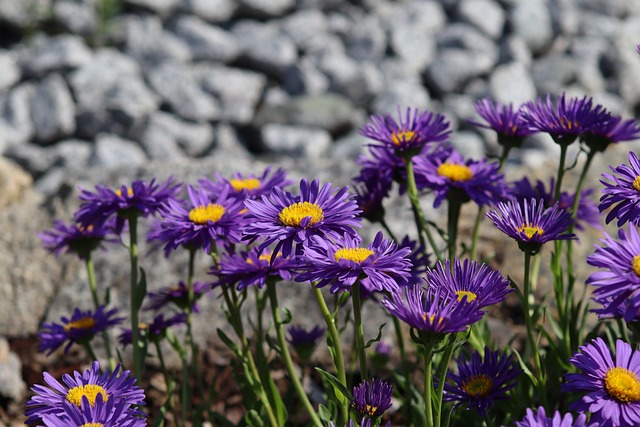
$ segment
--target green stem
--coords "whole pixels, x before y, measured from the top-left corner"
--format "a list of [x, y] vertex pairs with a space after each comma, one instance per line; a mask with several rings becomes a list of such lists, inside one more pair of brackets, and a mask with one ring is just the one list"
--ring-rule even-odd
[[84, 344], [83, 342], [83, 346], [91, 359], [91, 360], [95, 361], [99, 360], [98, 359], [91, 346], [89, 342], [85, 342]]
[[177, 426], [179, 426], [178, 422], [179, 418], [177, 414], [173, 405], [173, 398], [174, 398], [171, 385], [172, 381], [167, 370], [163, 354], [160, 347], [160, 342], [154, 339], [154, 344], [157, 352], [164, 378], [167, 389], [167, 401], [168, 410], [172, 412]]
[[473, 232], [472, 241], [470, 252], [470, 256], [469, 256], [471, 260], [475, 260], [476, 256], [477, 247], [477, 243], [479, 239], [479, 234], [480, 224], [483, 217], [483, 206], [479, 204], [478, 208], [478, 212], [474, 224]]
[[379, 221], [384, 230], [386, 231], [390, 238], [397, 242], [398, 242], [398, 239], [397, 239], [385, 220], [383, 218]]
[[436, 403], [437, 407], [435, 413], [435, 426], [441, 426], [443, 394], [446, 381], [446, 377], [455, 346], [455, 335], [450, 335], [450, 341], [446, 345], [445, 351], [442, 358], [440, 368], [438, 372], [439, 383], [436, 392]]
[[[402, 367], [404, 376], [404, 392], [409, 396], [411, 384], [411, 373], [406, 353], [403, 335], [399, 319], [395, 316], [391, 316], [393, 320], [397, 344], [400, 354]], [[402, 406], [405, 414], [405, 425], [411, 425], [412, 411], [412, 407], [411, 402], [404, 401]]]
[[567, 144], [560, 144], [560, 148], [561, 150], [560, 154], [560, 158], [558, 166], [557, 177], [554, 194], [554, 202], [558, 201], [560, 197], [563, 179], [565, 171], [565, 167], [566, 157], [568, 146]]
[[130, 293], [132, 336], [133, 357], [134, 369], [134, 374], [140, 384], [141, 380], [143, 362], [141, 350], [141, 346], [139, 340], [139, 330], [138, 326], [139, 322], [138, 318], [141, 301], [137, 301], [139, 292], [138, 285], [138, 255], [137, 232], [137, 212], [128, 215], [129, 233], [130, 237], [129, 248], [131, 270]]
[[448, 218], [447, 222], [448, 230], [448, 256], [451, 263], [451, 268], [453, 268], [453, 261], [456, 255], [458, 223], [459, 218], [461, 209], [461, 205], [459, 202], [449, 199], [448, 204]]
[[364, 381], [368, 379], [367, 361], [366, 358], [364, 336], [362, 321], [362, 304], [360, 286], [360, 282], [356, 281], [351, 290], [352, 294], [352, 301], [354, 317], [354, 326], [355, 338], [359, 361], [361, 377]]
[[546, 400], [546, 391], [544, 386], [545, 382], [541, 364], [540, 354], [537, 347], [533, 332], [534, 325], [532, 323], [529, 306], [530, 280], [531, 253], [525, 251], [524, 272], [523, 308], [529, 346], [534, 360], [535, 368], [535, 383], [543, 406], [547, 407]]
[[434, 421], [432, 407], [432, 395], [433, 387], [432, 383], [433, 379], [432, 374], [432, 362], [433, 350], [430, 344], [425, 344], [424, 359], [424, 394], [425, 414], [427, 425], [427, 427], [441, 427], [438, 425], [434, 425]]
[[[88, 281], [94, 304], [96, 310], [100, 307], [99, 296], [98, 296], [94, 265], [91, 256], [90, 252], [86, 255], [85, 262], [86, 269], [87, 271]], [[116, 366], [116, 362], [112, 355], [110, 339], [106, 331], [101, 334], [104, 344], [107, 357], [111, 371], [115, 370]]]
[[295, 390], [299, 398], [311, 418], [311, 423], [317, 427], [324, 427], [316, 413], [306, 393], [302, 384], [295, 371], [294, 365], [289, 350], [285, 336], [279, 311], [277, 295], [276, 285], [272, 280], [267, 280], [267, 286], [274, 323], [283, 361]]

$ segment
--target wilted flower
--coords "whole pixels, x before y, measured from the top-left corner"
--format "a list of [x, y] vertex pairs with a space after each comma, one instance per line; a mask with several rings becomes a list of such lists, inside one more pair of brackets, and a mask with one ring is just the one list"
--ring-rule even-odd
[[[167, 329], [173, 326], [186, 323], [186, 313], [177, 313], [166, 319], [165, 319], [163, 314], [156, 315], [151, 323], [138, 323], [138, 333], [145, 332], [150, 342], [158, 342], [164, 338]], [[121, 332], [118, 338], [119, 343], [124, 347], [132, 343], [132, 330], [129, 328], [122, 328]]]
[[499, 103], [493, 103], [491, 99], [485, 98], [475, 103], [475, 110], [486, 122], [486, 124], [472, 120], [468, 120], [471, 124], [493, 130], [497, 133], [498, 143], [506, 148], [520, 147], [525, 137], [534, 133], [523, 120], [521, 108], [514, 109], [513, 104], [503, 105]]
[[107, 237], [112, 230], [109, 224], [83, 226], [80, 224], [65, 224], [63, 221], [55, 220], [52, 229], [45, 230], [38, 235], [42, 241], [44, 247], [50, 252], [59, 256], [62, 252], [75, 253], [81, 259], [85, 259], [90, 256], [91, 252], [99, 247], [104, 240], [115, 240]]
[[316, 326], [309, 330], [308, 330], [301, 326], [293, 325], [287, 329], [289, 336], [287, 340], [293, 347], [300, 358], [305, 361], [309, 360], [318, 343], [318, 339], [323, 336], [326, 329], [320, 326]]
[[239, 254], [229, 254], [221, 256], [219, 264], [211, 268], [210, 273], [219, 277], [219, 279], [214, 286], [227, 285], [236, 285], [239, 292], [249, 286], [256, 286], [261, 289], [267, 284], [267, 278], [271, 277], [275, 279], [292, 280], [294, 270], [298, 264], [296, 259], [284, 258], [278, 253], [274, 258], [271, 252], [266, 250], [262, 253], [255, 247], [247, 251], [243, 251]]
[[611, 167], [613, 174], [609, 174], [603, 173], [601, 182], [605, 187], [602, 191], [599, 208], [600, 212], [612, 208], [606, 217], [606, 224], [610, 223], [615, 218], [617, 218], [617, 226], [620, 227], [626, 223], [630, 222], [636, 225], [640, 225], [640, 161], [635, 153], [630, 151], [628, 156], [630, 165], [622, 164], [615, 168]]

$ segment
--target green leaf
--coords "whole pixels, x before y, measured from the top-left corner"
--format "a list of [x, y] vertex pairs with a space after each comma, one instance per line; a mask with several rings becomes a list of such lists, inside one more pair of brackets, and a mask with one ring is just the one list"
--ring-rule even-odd
[[321, 420], [326, 422], [329, 423], [333, 421], [333, 415], [331, 411], [325, 406], [323, 404], [319, 404], [318, 409], [318, 415]]
[[178, 354], [180, 356], [181, 360], [185, 360], [186, 358], [186, 353], [177, 337], [175, 336], [170, 328], [166, 328], [166, 336], [167, 340], [172, 347]]
[[386, 324], [386, 322], [382, 324], [381, 324], [378, 329], [378, 333], [376, 337], [377, 338], [371, 339], [369, 340], [364, 347], [366, 349], [370, 348], [373, 343], [375, 343], [380, 342], [382, 334], [382, 332]]
[[[352, 401], [354, 398], [352, 394], [348, 390], [345, 385], [340, 382], [335, 376], [328, 372], [318, 367], [314, 368], [319, 372], [321, 376], [329, 382], [333, 387], [335, 391], [338, 392], [345, 398], [349, 401]], [[337, 394], [336, 392], [336, 396], [341, 397]]]
[[248, 426], [253, 427], [262, 427], [265, 425], [263, 420], [259, 413], [256, 410], [252, 409], [247, 412], [245, 418], [248, 425]]
[[135, 290], [135, 297], [134, 302], [136, 306], [135, 308], [139, 309], [142, 305], [142, 303], [146, 295], [147, 287], [146, 274], [144, 269], [140, 267], [140, 278]]
[[241, 357], [242, 357], [242, 353], [240, 348], [237, 344], [233, 342], [223, 330], [219, 328], [218, 327], [216, 331], [219, 337], [223, 342], [236, 356]]

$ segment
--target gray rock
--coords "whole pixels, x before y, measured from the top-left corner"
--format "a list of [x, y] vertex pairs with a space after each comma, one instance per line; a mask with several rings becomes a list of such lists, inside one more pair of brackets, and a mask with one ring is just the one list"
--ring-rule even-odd
[[21, 400], [25, 395], [27, 391], [27, 387], [22, 378], [22, 365], [18, 355], [10, 351], [9, 344], [5, 338], [0, 336], [0, 396], [4, 398], [17, 402]]
[[318, 94], [326, 92], [330, 86], [330, 82], [327, 76], [319, 70], [313, 62], [307, 57], [302, 57], [299, 61], [287, 68], [284, 72], [284, 79], [283, 86], [289, 95]]
[[145, 9], [150, 11], [157, 15], [165, 17], [169, 16], [178, 6], [181, 0], [124, 0], [124, 3], [127, 4]]
[[549, 3], [549, 7], [555, 32], [564, 35], [574, 35], [578, 32], [582, 11], [574, 0], [558, 0]]
[[386, 53], [387, 45], [387, 39], [385, 31], [382, 26], [379, 18], [374, 16], [370, 16], [356, 22], [347, 35], [345, 42], [348, 55], [356, 60], [377, 61], [381, 60]]
[[35, 183], [35, 188], [38, 192], [46, 197], [56, 196], [60, 192], [60, 188], [64, 185], [67, 178], [68, 172], [64, 168], [55, 166], [51, 168], [43, 175], [38, 178]]
[[185, 154], [180, 148], [175, 138], [168, 134], [161, 128], [150, 123], [140, 137], [140, 144], [148, 156], [152, 160], [165, 160], [185, 158]]
[[616, 51], [613, 53], [615, 70], [615, 74], [618, 79], [618, 93], [625, 101], [631, 105], [636, 105], [640, 100], [640, 81], [637, 77], [640, 72], [640, 61], [638, 61], [638, 54], [634, 48], [640, 38], [640, 16], [627, 19], [619, 26], [614, 43]]
[[9, 0], [0, 0], [0, 22], [4, 22], [18, 28], [32, 27], [38, 22], [48, 17], [51, 9], [51, 0], [25, 0], [21, 1]]
[[10, 51], [0, 50], [0, 70], [3, 70], [0, 74], [0, 93], [4, 92], [7, 90], [19, 81], [21, 77], [21, 71], [17, 63], [15, 55]]
[[463, 155], [465, 159], [481, 160], [486, 157], [486, 152], [484, 142], [482, 138], [477, 133], [469, 131], [458, 131], [453, 134], [450, 140], [455, 149]]
[[498, 39], [503, 31], [506, 18], [505, 13], [501, 6], [497, 2], [490, 0], [463, 0], [458, 4], [457, 13], [461, 20], [474, 26], [494, 39]]
[[231, 17], [236, 9], [237, 5], [234, 0], [182, 0], [181, 6], [182, 10], [213, 23], [226, 22]]
[[607, 85], [606, 78], [601, 71], [601, 62], [605, 57], [610, 45], [607, 41], [596, 37], [590, 37], [586, 38], [576, 38], [573, 42], [571, 48], [571, 54], [577, 64], [581, 64], [576, 69], [576, 78], [578, 83], [585, 88], [587, 92], [592, 93], [604, 91]]
[[91, 2], [68, 0], [58, 0], [54, 2], [52, 11], [54, 20], [61, 26], [71, 33], [86, 36], [91, 36], [96, 29], [98, 21], [95, 7]]
[[262, 128], [261, 133], [262, 141], [267, 150], [277, 153], [295, 157], [305, 157], [311, 159], [324, 155], [331, 145], [332, 140], [330, 134], [324, 130], [297, 126], [293, 126], [277, 124], [268, 124]]
[[238, 7], [241, 14], [249, 15], [251, 17], [260, 19], [278, 17], [283, 15], [295, 6], [295, 0], [238, 0]]
[[402, 107], [409, 106], [420, 109], [427, 109], [430, 105], [430, 96], [426, 89], [419, 83], [413, 82], [410, 80], [397, 80], [385, 84], [384, 89], [374, 98], [372, 110], [376, 113], [385, 113], [395, 111], [398, 106]]
[[577, 0], [577, 6], [584, 10], [591, 11], [601, 15], [605, 15], [619, 18], [624, 16], [630, 9], [630, 4], [633, 3], [626, 0]]
[[4, 151], [8, 145], [23, 144], [30, 140], [34, 134], [34, 126], [30, 114], [30, 102], [36, 87], [31, 83], [23, 83], [11, 90], [7, 96], [0, 96], [0, 151]]
[[330, 157], [337, 162], [344, 162], [346, 159], [354, 164], [356, 159], [367, 152], [366, 139], [356, 131], [354, 131], [335, 141], [329, 153]]
[[193, 59], [198, 60], [210, 60], [228, 63], [232, 61], [238, 57], [241, 49], [239, 44], [231, 33], [220, 28], [209, 24], [197, 17], [193, 16], [182, 16], [177, 19], [173, 28], [175, 33], [189, 48]]
[[411, 0], [407, 2], [397, 3], [388, 2], [384, 4], [374, 12], [381, 17], [388, 30], [393, 30], [400, 22], [404, 25], [409, 25], [422, 32], [431, 34], [435, 34], [443, 28], [447, 22], [447, 16], [442, 6], [441, 2], [430, 0], [425, 1], [421, 0]]
[[52, 71], [67, 71], [75, 69], [84, 65], [91, 61], [92, 54], [91, 50], [87, 47], [82, 38], [74, 35], [61, 35], [54, 37], [39, 37], [35, 39], [34, 45], [26, 63], [24, 65], [25, 72], [31, 75], [40, 76]]
[[282, 31], [291, 38], [299, 49], [307, 49], [309, 41], [318, 35], [327, 33], [327, 17], [319, 9], [309, 9], [307, 10], [297, 10], [290, 15], [282, 19], [281, 23]]
[[580, 16], [579, 31], [581, 35], [606, 39], [610, 39], [615, 37], [619, 29], [619, 20], [608, 16], [596, 14], [592, 12], [582, 12]]
[[254, 72], [209, 63], [197, 65], [194, 70], [194, 74], [204, 90], [214, 95], [221, 101], [221, 119], [235, 124], [246, 124], [253, 119], [254, 111], [262, 96], [266, 86], [267, 80], [265, 76]]
[[50, 155], [49, 149], [33, 144], [24, 143], [10, 146], [3, 155], [17, 164], [28, 172], [32, 176], [38, 177], [44, 174], [55, 165], [56, 161], [55, 157]]
[[537, 88], [540, 93], [561, 93], [566, 85], [575, 79], [576, 69], [583, 65], [577, 64], [571, 57], [558, 53], [553, 53], [534, 61], [533, 65], [531, 69], [531, 74]]
[[535, 54], [540, 54], [548, 47], [553, 37], [553, 32], [551, 14], [545, 0], [517, 0], [510, 14], [511, 26], [515, 34], [523, 38], [532, 52]]
[[521, 63], [517, 62], [499, 65], [490, 77], [490, 85], [491, 97], [495, 100], [503, 104], [513, 103], [516, 106], [535, 98], [537, 94], [536, 87], [527, 67]]
[[35, 131], [35, 137], [38, 143], [47, 144], [71, 135], [75, 132], [76, 127], [75, 118], [75, 106], [70, 92], [66, 82], [59, 74], [51, 74], [40, 82], [36, 88], [31, 101], [30, 111]]
[[501, 52], [499, 61], [503, 63], [513, 62], [517, 62], [521, 63], [525, 66], [530, 66], [533, 60], [531, 52], [525, 40], [521, 36], [508, 35], [502, 40], [501, 47]]
[[85, 170], [89, 165], [92, 152], [92, 142], [74, 139], [67, 139], [47, 148], [50, 157], [54, 159], [56, 165], [57, 165], [68, 174], [76, 174]]
[[484, 56], [480, 53], [471, 52], [463, 49], [455, 48], [441, 51], [426, 72], [427, 78], [431, 85], [437, 92], [445, 94], [447, 93], [461, 91], [468, 82], [475, 77], [488, 73], [493, 68], [493, 61], [490, 57]]
[[159, 106], [159, 99], [147, 86], [141, 78], [133, 77], [120, 80], [105, 94], [103, 106], [109, 114], [110, 119], [109, 124], [109, 130], [124, 135], [133, 132], [140, 128], [145, 118]]
[[124, 166], [138, 166], [143, 164], [147, 161], [147, 157], [145, 153], [135, 142], [121, 138], [119, 135], [103, 133], [96, 136], [95, 147], [90, 160], [91, 165], [109, 168]]
[[237, 159], [244, 161], [249, 161], [250, 157], [249, 153], [243, 144], [236, 130], [231, 125], [224, 123], [219, 123], [214, 130], [215, 134], [215, 146], [212, 155], [214, 158], [216, 154], [227, 156], [230, 158]]
[[141, 139], [141, 142], [145, 148], [155, 143], [150, 137], [162, 134], [162, 138], [168, 146], [167, 140], [170, 139], [175, 146], [179, 148], [181, 153], [185, 153], [191, 157], [196, 157], [204, 155], [212, 146], [214, 138], [214, 133], [212, 127], [207, 123], [194, 123], [184, 121], [177, 117], [170, 114], [158, 111], [151, 116], [144, 135]]
[[392, 50], [409, 69], [421, 71], [430, 64], [435, 56], [436, 50], [435, 37], [430, 33], [425, 31], [416, 25], [411, 25], [410, 22], [392, 27], [389, 42]]
[[190, 69], [180, 63], [166, 62], [158, 67], [150, 71], [148, 77], [150, 83], [154, 89], [170, 107], [172, 111], [184, 119], [196, 121], [204, 121], [217, 119], [220, 115], [220, 108], [218, 103], [213, 97], [202, 90], [199, 86]]
[[318, 64], [319, 69], [329, 77], [332, 89], [345, 94], [357, 105], [362, 106], [366, 105], [373, 97], [383, 89], [383, 78], [382, 74], [377, 66], [371, 62], [367, 61], [356, 61], [342, 54], [328, 54], [323, 56]]

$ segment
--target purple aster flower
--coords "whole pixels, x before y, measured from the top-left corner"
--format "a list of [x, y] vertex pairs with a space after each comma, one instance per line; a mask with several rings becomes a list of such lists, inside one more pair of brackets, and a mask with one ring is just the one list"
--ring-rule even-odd
[[426, 289], [419, 285], [415, 285], [405, 288], [403, 292], [392, 293], [392, 299], [386, 297], [380, 302], [390, 313], [414, 328], [430, 333], [438, 334], [460, 332], [466, 330], [468, 326], [480, 320], [485, 312], [479, 309], [477, 300], [466, 302], [461, 302], [443, 287], [431, 286]]
[[75, 215], [74, 220], [85, 226], [93, 225], [94, 227], [103, 224], [112, 216], [116, 215], [115, 231], [118, 235], [123, 229], [125, 217], [132, 215], [140, 215], [144, 217], [155, 214], [170, 199], [175, 197], [180, 188], [180, 184], [176, 183], [170, 178], [160, 185], [153, 179], [148, 183], [142, 180], [137, 180], [132, 183], [131, 187], [123, 186], [116, 190], [97, 184], [95, 193], [87, 190], [81, 190], [79, 197], [81, 201], [81, 206]]
[[362, 135], [380, 142], [386, 147], [392, 148], [400, 157], [413, 156], [419, 153], [426, 144], [445, 141], [451, 132], [449, 123], [443, 115], [426, 111], [421, 113], [416, 109], [407, 108], [404, 117], [398, 106], [398, 122], [390, 114], [382, 115], [375, 115], [370, 117], [370, 122], [359, 130]]
[[570, 213], [560, 208], [557, 204], [545, 209], [543, 200], [531, 199], [528, 203], [525, 199], [521, 205], [518, 201], [500, 202], [497, 207], [500, 214], [494, 210], [485, 214], [493, 221], [497, 228], [508, 236], [516, 240], [521, 250], [532, 254], [537, 253], [542, 245], [548, 241], [574, 239], [575, 235], [567, 232], [573, 221]]
[[85, 259], [89, 256], [91, 252], [99, 247], [103, 241], [116, 241], [107, 237], [111, 231], [111, 225], [107, 224], [103, 224], [99, 226], [90, 225], [85, 227], [79, 224], [66, 224], [62, 221], [56, 219], [52, 229], [45, 230], [37, 235], [42, 241], [44, 248], [57, 256], [64, 252], [71, 253], [75, 253], [81, 259]]
[[406, 183], [406, 167], [403, 159], [397, 156], [393, 150], [383, 146], [374, 145], [368, 147], [369, 156], [362, 155], [357, 158], [356, 163], [361, 166], [361, 170], [358, 176], [354, 178], [354, 181], [366, 184], [371, 180], [378, 181], [376, 185], [390, 190], [393, 182]]
[[461, 302], [466, 298], [466, 302], [477, 301], [478, 308], [482, 309], [503, 301], [511, 290], [509, 280], [501, 275], [499, 271], [493, 270], [486, 264], [482, 264], [466, 259], [462, 261], [456, 257], [453, 263], [453, 270], [449, 260], [437, 263], [434, 269], [426, 271], [426, 280], [430, 286], [443, 287]]
[[240, 225], [240, 211], [244, 208], [239, 200], [228, 197], [227, 191], [221, 192], [215, 200], [211, 200], [206, 190], [197, 190], [191, 186], [186, 186], [189, 197], [188, 207], [175, 200], [168, 200], [162, 211], [163, 218], [148, 235], [148, 240], [166, 243], [164, 248], [166, 257], [174, 250], [182, 246], [191, 249], [202, 249], [207, 253], [211, 252], [214, 242], [225, 244], [229, 242], [237, 243], [241, 240]]
[[299, 263], [294, 259], [283, 258], [279, 253], [274, 257], [270, 251], [266, 250], [262, 252], [257, 248], [254, 247], [247, 251], [243, 251], [239, 254], [228, 254], [221, 257], [219, 264], [211, 269], [210, 274], [218, 275], [219, 279], [214, 286], [227, 285], [237, 285], [237, 288], [240, 292], [249, 286], [256, 286], [261, 289], [266, 285], [267, 278], [270, 277], [289, 281], [293, 279], [293, 272]]
[[468, 409], [474, 408], [483, 418], [496, 400], [506, 399], [506, 393], [515, 386], [517, 377], [524, 371], [515, 366], [510, 356], [497, 351], [493, 352], [485, 346], [483, 359], [478, 352], [474, 352], [469, 360], [462, 357], [456, 359], [458, 374], [448, 373], [447, 378], [455, 384], [445, 383], [445, 393], [442, 400], [459, 402], [456, 407], [466, 402]]
[[55, 323], [44, 323], [38, 333], [40, 341], [39, 346], [39, 351], [43, 352], [48, 350], [47, 354], [51, 354], [66, 342], [68, 342], [64, 349], [65, 354], [73, 343], [77, 343], [82, 344], [90, 342], [96, 334], [103, 332], [115, 325], [121, 323], [124, 318], [119, 317], [115, 317], [118, 312], [117, 308], [112, 309], [107, 311], [104, 305], [98, 307], [94, 314], [91, 310], [86, 311], [82, 311], [76, 307], [71, 318], [61, 317], [61, 324]]
[[306, 330], [303, 326], [292, 325], [287, 330], [289, 334], [287, 340], [293, 347], [300, 358], [305, 361], [309, 360], [318, 343], [318, 339], [322, 337], [326, 329], [320, 326], [316, 326], [309, 330]]
[[462, 203], [472, 200], [479, 205], [494, 205], [499, 201], [507, 198], [507, 187], [503, 175], [500, 171], [500, 162], [490, 162], [486, 160], [477, 161], [469, 159], [465, 160], [459, 152], [453, 150], [449, 157], [431, 156], [419, 156], [414, 159], [414, 168], [417, 187], [423, 189], [427, 188], [434, 191], [435, 196], [434, 207], [438, 207], [445, 199]]
[[421, 275], [426, 271], [430, 264], [430, 255], [425, 252], [424, 246], [420, 245], [417, 241], [413, 240], [407, 235], [398, 243], [398, 249], [407, 248], [411, 251], [408, 257], [411, 264], [411, 268], [410, 273], [412, 277], [410, 280], [411, 283], [415, 283], [419, 282]]
[[612, 115], [600, 105], [593, 105], [593, 99], [586, 96], [582, 98], [567, 98], [565, 92], [558, 98], [556, 106], [552, 102], [549, 94], [544, 102], [540, 97], [536, 102], [530, 101], [523, 106], [523, 119], [530, 130], [548, 133], [557, 144], [568, 145], [575, 141], [577, 137], [593, 128], [610, 120]]
[[102, 394], [98, 393], [93, 404], [90, 403], [89, 399], [84, 395], [80, 407], [75, 404], [64, 401], [63, 404], [64, 413], [60, 413], [44, 415], [42, 419], [44, 426], [51, 427], [143, 427], [147, 425], [145, 418], [137, 414], [137, 412], [131, 410], [131, 406], [124, 400], [109, 399], [104, 402]]
[[383, 205], [383, 200], [388, 196], [392, 186], [392, 178], [386, 174], [381, 174], [379, 170], [371, 168], [363, 168], [358, 176], [354, 178], [355, 183], [354, 188], [356, 194], [355, 200], [361, 212], [360, 216], [368, 220], [373, 223], [384, 220], [385, 213]]
[[525, 137], [534, 133], [523, 120], [521, 107], [515, 110], [513, 104], [503, 105], [499, 103], [494, 103], [490, 98], [485, 98], [475, 103], [475, 110], [486, 122], [486, 124], [473, 120], [469, 120], [469, 123], [481, 127], [494, 130], [497, 134], [499, 144], [507, 148], [520, 147]]
[[246, 200], [245, 205], [248, 211], [246, 217], [247, 225], [244, 230], [246, 240], [253, 241], [259, 238], [263, 239], [259, 247], [260, 252], [272, 243], [276, 243], [273, 251], [274, 255], [281, 251], [284, 257], [289, 257], [295, 243], [297, 254], [301, 253], [303, 246], [312, 235], [330, 238], [338, 238], [345, 233], [352, 235], [357, 235], [353, 227], [361, 227], [358, 216], [360, 212], [354, 200], [347, 192], [347, 186], [332, 194], [332, 185], [327, 183], [320, 188], [318, 180], [314, 180], [310, 183], [304, 178], [300, 183], [300, 195], [296, 197], [275, 187], [268, 197], [263, 195], [261, 201]]
[[202, 179], [197, 182], [215, 198], [224, 191], [228, 192], [230, 197], [237, 198], [241, 200], [250, 199], [258, 199], [264, 195], [268, 195], [274, 187], [282, 189], [294, 182], [289, 180], [285, 171], [281, 167], [272, 172], [271, 167], [267, 167], [261, 175], [250, 174], [244, 175], [240, 173], [235, 173], [232, 178], [228, 179], [219, 174], [216, 174], [216, 180]]
[[[156, 315], [151, 323], [138, 323], [138, 330], [140, 333], [145, 332], [150, 342], [160, 342], [165, 336], [166, 330], [173, 326], [186, 323], [186, 314], [181, 312], [182, 313], [177, 313], [170, 317], [165, 319], [163, 314]], [[118, 340], [120, 344], [124, 347], [132, 343], [132, 330], [129, 328], [122, 328]]]
[[588, 130], [582, 135], [582, 139], [586, 145], [590, 148], [592, 152], [598, 152], [603, 151], [607, 148], [609, 144], [624, 141], [630, 141], [640, 138], [640, 127], [635, 119], [630, 119], [624, 120], [619, 116], [614, 116], [602, 123], [598, 123]]
[[567, 392], [586, 393], [581, 398], [570, 405], [569, 409], [581, 412], [591, 412], [590, 422], [598, 422], [602, 426], [640, 426], [640, 352], [621, 340], [616, 340], [615, 362], [607, 345], [601, 338], [597, 338], [588, 344], [580, 347], [580, 352], [576, 353], [569, 361], [583, 373], [565, 374], [566, 384], [562, 384], [562, 390]]
[[601, 240], [603, 247], [596, 246], [595, 253], [587, 257], [587, 263], [602, 270], [594, 272], [587, 278], [586, 283], [595, 287], [593, 294], [594, 300], [603, 305], [603, 310], [595, 310], [602, 317], [610, 317], [623, 312], [626, 321], [630, 321], [637, 317], [640, 307], [640, 255], [640, 234], [635, 226], [628, 226], [628, 234], [621, 228], [618, 233], [619, 241], [615, 240], [606, 233]]
[[622, 164], [615, 168], [611, 167], [613, 174], [609, 174], [603, 173], [601, 182], [605, 187], [602, 191], [599, 208], [600, 212], [604, 211], [611, 208], [605, 219], [607, 224], [617, 217], [617, 226], [620, 227], [629, 221], [636, 225], [640, 225], [640, 161], [635, 153], [631, 151], [629, 153], [629, 166]]
[[[173, 304], [182, 310], [188, 309], [189, 293], [189, 286], [185, 283], [181, 281], [173, 286], [161, 288], [160, 290], [149, 292], [147, 296], [148, 302], [145, 307], [145, 310], [159, 310]], [[212, 284], [208, 282], [202, 282], [196, 281], [193, 284], [194, 304], [191, 311], [198, 313], [199, 309], [197, 302], [201, 297], [211, 290]]]
[[587, 423], [587, 418], [586, 414], [579, 414], [574, 421], [573, 415], [570, 413], [561, 414], [557, 409], [552, 417], [547, 417], [544, 407], [540, 406], [535, 413], [531, 408], [527, 408], [525, 417], [520, 422], [516, 422], [516, 427], [599, 427], [599, 424], [593, 423]]
[[393, 389], [391, 385], [382, 380], [373, 378], [372, 380], [362, 382], [353, 388], [353, 399], [351, 403], [352, 407], [359, 416], [364, 418], [375, 419], [381, 417], [387, 409], [391, 408], [391, 400]]
[[350, 291], [352, 286], [359, 281], [368, 292], [379, 291], [395, 292], [409, 280], [411, 265], [408, 256], [411, 251], [407, 248], [399, 249], [396, 243], [391, 240], [383, 239], [383, 235], [379, 231], [370, 245], [365, 248], [360, 246], [360, 237], [346, 234], [335, 242], [321, 237], [313, 236], [299, 259], [303, 272], [296, 277], [296, 281], [303, 282], [312, 282], [317, 281], [317, 287], [331, 286], [331, 292]]
[[[134, 377], [129, 378], [130, 371], [127, 370], [120, 372], [121, 364], [112, 373], [108, 371], [101, 375], [99, 363], [95, 360], [90, 368], [82, 373], [74, 371], [73, 376], [67, 374], [63, 375], [61, 384], [47, 372], [43, 374], [44, 380], [49, 387], [34, 385], [31, 390], [36, 394], [26, 403], [27, 424], [35, 423], [40, 419], [51, 416], [65, 416], [65, 402], [76, 406], [82, 409], [82, 402], [86, 401], [92, 407], [96, 405], [97, 395], [101, 396], [103, 403], [113, 400], [114, 409], [118, 407], [123, 401], [125, 405], [133, 406], [145, 404], [145, 397], [143, 389], [135, 385], [136, 381]], [[136, 416], [143, 415], [140, 411], [133, 409], [129, 413]]]
[[[349, 420], [349, 423], [344, 425], [344, 427], [374, 427], [376, 426], [375, 422], [371, 419], [367, 418], [363, 418], [360, 423], [354, 422], [353, 420]], [[379, 424], [383, 427], [391, 427], [391, 423], [392, 422], [388, 421], [384, 424]], [[332, 422], [330, 422], [330, 427], [336, 427], [336, 425]]]

